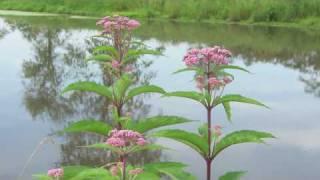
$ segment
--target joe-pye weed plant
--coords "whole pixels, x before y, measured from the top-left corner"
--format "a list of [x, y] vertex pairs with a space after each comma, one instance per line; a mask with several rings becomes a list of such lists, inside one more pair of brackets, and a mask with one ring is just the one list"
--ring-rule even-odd
[[[233, 132], [222, 137], [221, 126], [213, 124], [212, 113], [217, 106], [222, 105], [226, 113], [228, 120], [231, 120], [231, 108], [230, 103], [235, 102], [246, 103], [266, 107], [268, 107], [254, 99], [245, 97], [238, 94], [231, 94], [223, 95], [224, 90], [228, 84], [234, 80], [234, 76], [226, 71], [231, 70], [238, 70], [248, 72], [250, 72], [241, 67], [228, 64], [232, 55], [230, 51], [218, 46], [199, 49], [190, 49], [185, 56], [183, 60], [187, 67], [179, 70], [176, 73], [191, 71], [195, 72], [195, 79], [196, 86], [199, 91], [179, 91], [167, 93], [164, 96], [171, 97], [177, 97], [186, 98], [197, 102], [203, 106], [207, 113], [206, 123], [199, 127], [198, 133], [189, 132], [177, 129], [164, 130], [154, 133], [154, 136], [169, 138], [180, 142], [190, 147], [200, 154], [206, 164], [206, 172], [207, 180], [211, 180], [212, 163], [217, 156], [225, 149], [233, 145], [243, 143], [264, 143], [264, 138], [273, 138], [273, 135], [269, 133], [250, 130], [244, 130]], [[241, 171], [227, 173], [220, 179], [237, 179], [245, 173]]]

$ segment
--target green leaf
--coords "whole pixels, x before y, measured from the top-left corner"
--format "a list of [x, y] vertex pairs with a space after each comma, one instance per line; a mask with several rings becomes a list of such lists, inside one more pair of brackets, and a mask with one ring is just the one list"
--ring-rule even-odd
[[170, 130], [166, 130], [158, 131], [152, 134], [152, 136], [161, 137], [163, 137], [175, 140], [184, 144], [190, 147], [199, 153], [200, 155], [205, 156], [208, 154], [208, 145], [206, 141], [200, 136], [197, 134], [181, 130], [177, 129], [174, 129]]
[[161, 178], [157, 173], [147, 172], [143, 171], [145, 172], [141, 172], [143, 173], [137, 175], [137, 177], [133, 180], [160, 180]]
[[240, 178], [244, 175], [245, 175], [246, 172], [244, 171], [236, 171], [232, 172], [228, 172], [223, 175], [224, 176], [219, 177], [219, 180], [240, 180]]
[[161, 52], [157, 51], [158, 50], [146, 49], [134, 49], [136, 50], [131, 49], [129, 50], [128, 51], [125, 57], [126, 58], [134, 58], [144, 55], [161, 55]]
[[236, 94], [229, 94], [231, 95], [226, 95], [221, 97], [214, 100], [213, 105], [214, 106], [216, 106], [222, 103], [233, 102], [237, 102], [251, 104], [261, 106], [268, 108], [269, 108], [269, 107], [254, 99], [246, 97]]
[[63, 132], [70, 133], [87, 132], [94, 133], [102, 135], [108, 135], [109, 131], [113, 128], [111, 126], [103, 122], [97, 120], [89, 119], [87, 120], [79, 120], [81, 121], [71, 123], [65, 128], [61, 131], [58, 132], [61, 133], [65, 133]]
[[206, 104], [204, 95], [200, 93], [193, 91], [175, 91], [177, 92], [173, 92], [165, 93], [164, 96], [167, 97], [180, 97], [190, 99], [198, 102], [204, 105]]
[[104, 62], [109, 62], [113, 60], [114, 58], [109, 55], [105, 54], [98, 54], [100, 55], [95, 55], [88, 58], [87, 61], [91, 61]]
[[204, 73], [203, 69], [202, 69], [198, 67], [188, 67], [186, 68], [180, 69], [174, 72], [173, 74], [175, 74], [188, 71], [194, 71], [198, 74], [203, 74]]
[[141, 133], [146, 133], [146, 132], [160, 127], [178, 124], [184, 123], [191, 122], [191, 120], [181, 117], [175, 116], [154, 116], [156, 117], [147, 118], [143, 120], [141, 120], [137, 122], [131, 121], [128, 123], [126, 128], [129, 129], [140, 132]]
[[207, 142], [208, 138], [208, 125], [209, 124], [205, 123], [199, 127], [198, 130], [199, 133]]
[[164, 94], [165, 92], [162, 88], [154, 85], [143, 85], [145, 86], [141, 86], [131, 89], [128, 93], [126, 98], [127, 100], [131, 99], [136, 96], [141, 94], [148, 93], [157, 93]]
[[223, 102], [222, 104], [226, 113], [228, 121], [232, 122], [231, 121], [231, 107], [229, 102]]
[[71, 91], [78, 91], [93, 92], [106, 97], [109, 99], [112, 99], [112, 93], [109, 89], [109, 88], [103, 85], [98, 84], [94, 82], [84, 81], [78, 81], [80, 82], [73, 83], [67, 86], [67, 87], [63, 89], [62, 93], [65, 93]]
[[93, 51], [95, 54], [101, 54], [99, 53], [104, 52], [108, 53], [108, 54], [113, 56], [118, 59], [119, 55], [118, 57], [118, 53], [116, 49], [112, 46], [98, 46], [94, 48]]
[[98, 143], [94, 144], [86, 146], [81, 146], [87, 148], [99, 149], [106, 150], [110, 150], [115, 152], [119, 150], [118, 148], [112, 146], [105, 143]]
[[44, 180], [51, 180], [53, 179], [46, 174], [36, 174], [31, 176], [34, 177], [31, 179]]
[[116, 177], [112, 176], [108, 170], [101, 168], [91, 168], [93, 169], [88, 169], [81, 172], [76, 176], [71, 179], [72, 180], [87, 180], [91, 179], [98, 180], [107, 180], [105, 179], [112, 180], [116, 180]]
[[175, 162], [157, 162], [153, 163], [147, 164], [144, 166], [145, 171], [163, 174], [164, 174], [170, 177], [171, 179], [176, 180], [182, 180], [180, 179], [187, 180], [195, 180], [196, 178], [189, 173], [184, 170], [184, 168], [187, 166], [183, 164]]
[[273, 138], [275, 137], [271, 134], [266, 132], [262, 132], [250, 130], [240, 130], [242, 131], [237, 131], [229, 134], [225, 136], [217, 143], [213, 153], [214, 157], [218, 155], [220, 152], [229, 147], [233, 145], [244, 143], [264, 143], [264, 139], [269, 138]]
[[121, 76], [120, 79], [119, 79], [113, 84], [114, 92], [116, 97], [114, 97], [118, 100], [122, 99], [125, 96], [126, 92], [128, 89], [132, 84], [132, 80], [131, 80], [129, 75], [125, 74]]
[[240, 70], [245, 72], [249, 73], [251, 72], [246, 69], [239, 66], [233, 65], [218, 65], [220, 66], [216, 66], [219, 70], [226, 69]]
[[133, 149], [129, 151], [131, 152], [135, 152], [147, 150], [149, 151], [153, 151], [166, 149], [168, 149], [160, 145], [154, 144], [145, 144], [147, 145], [139, 146], [138, 145], [133, 148], [131, 148]]
[[85, 170], [90, 169], [90, 167], [84, 166], [66, 166], [64, 167], [63, 168], [64, 172], [63, 179], [70, 179], [76, 176], [81, 172]]
[[[64, 173], [63, 175], [63, 179], [71, 179], [73, 178], [83, 171], [90, 169], [89, 167], [85, 166], [66, 166], [64, 168], [63, 166]], [[43, 180], [52, 180], [52, 177], [47, 176], [47, 174], [37, 174], [32, 176], [36, 178], [34, 179]]]

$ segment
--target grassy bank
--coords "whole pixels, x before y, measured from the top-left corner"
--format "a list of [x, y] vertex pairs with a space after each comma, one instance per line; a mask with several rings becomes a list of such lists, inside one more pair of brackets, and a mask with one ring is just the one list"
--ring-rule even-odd
[[82, 15], [99, 16], [116, 13], [131, 16], [145, 18], [164, 18], [184, 20], [225, 21], [230, 22], [261, 23], [293, 23], [305, 26], [316, 26], [320, 27], [320, 0], [0, 0], [0, 9], [57, 13]]

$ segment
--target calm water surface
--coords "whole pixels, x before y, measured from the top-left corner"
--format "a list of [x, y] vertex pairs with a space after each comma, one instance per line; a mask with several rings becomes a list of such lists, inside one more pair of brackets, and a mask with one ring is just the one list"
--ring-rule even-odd
[[[142, 40], [151, 47], [161, 49], [165, 55], [160, 57], [145, 56], [137, 66], [140, 70], [139, 75], [144, 83], [153, 83], [161, 86], [170, 91], [178, 90], [195, 89], [191, 80], [193, 73], [174, 75], [170, 74], [183, 66], [181, 59], [188, 48], [216, 44], [225, 46], [234, 52], [234, 63], [248, 68], [253, 74], [235, 72], [236, 80], [227, 88], [226, 92], [237, 93], [258, 99], [270, 106], [271, 110], [243, 104], [233, 104], [233, 124], [228, 123], [222, 109], [218, 108], [213, 113], [214, 121], [225, 127], [224, 132], [243, 129], [253, 129], [273, 132], [278, 139], [269, 141], [267, 146], [252, 144], [237, 146], [226, 151], [214, 162], [214, 177], [231, 170], [248, 170], [245, 180], [314, 180], [320, 178], [320, 139], [320, 33], [316, 31], [284, 28], [256, 27], [229, 25], [214, 25], [194, 23], [144, 22], [142, 28], [136, 32], [136, 38]], [[0, 17], [0, 140], [1, 144], [0, 163], [0, 179], [7, 180], [15, 179], [22, 169], [35, 148], [47, 135], [66, 126], [70, 122], [82, 118], [93, 117], [107, 120], [110, 113], [104, 107], [108, 103], [96, 95], [79, 93], [60, 96], [61, 89], [71, 82], [79, 80], [90, 80], [106, 82], [107, 78], [103, 76], [98, 65], [85, 63], [84, 60], [92, 44], [89, 37], [97, 33], [94, 20], [67, 19], [60, 17], [19, 17]], [[23, 179], [31, 179], [31, 174], [45, 171], [49, 168], [69, 164], [100, 164], [113, 158], [99, 151], [93, 152], [76, 147], [96, 141], [96, 137], [90, 137], [86, 135], [69, 135], [62, 137], [54, 138], [54, 142], [44, 141], [24, 172]], [[136, 118], [162, 114], [185, 116], [200, 121], [190, 124], [182, 125], [175, 127], [195, 131], [199, 124], [205, 121], [204, 109], [193, 102], [173, 98], [165, 99], [154, 96], [146, 96], [138, 99], [127, 108], [135, 113]], [[189, 170], [200, 179], [204, 179], [204, 163], [197, 154], [183, 145], [172, 141], [161, 139], [156, 141], [164, 145], [168, 145], [174, 150], [141, 154], [133, 158], [131, 162], [147, 162], [159, 160], [181, 161], [189, 165]]]

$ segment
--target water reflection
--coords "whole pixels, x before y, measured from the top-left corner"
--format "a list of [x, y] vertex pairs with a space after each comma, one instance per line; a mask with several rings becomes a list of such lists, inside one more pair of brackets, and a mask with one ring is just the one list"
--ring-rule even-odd
[[[110, 74], [102, 70], [103, 66], [99, 65], [94, 68], [90, 68], [85, 60], [88, 54], [97, 42], [90, 40], [85, 41], [81, 44], [74, 42], [72, 29], [67, 29], [63, 27], [53, 27], [45, 25], [36, 25], [18, 21], [7, 20], [11, 30], [17, 30], [22, 33], [24, 38], [32, 44], [32, 51], [33, 56], [23, 62], [22, 66], [24, 90], [24, 105], [35, 120], [39, 119], [53, 122], [59, 124], [65, 125], [71, 120], [79, 118], [95, 118], [103, 121], [110, 122], [109, 102], [105, 98], [87, 93], [74, 93], [67, 98], [61, 95], [61, 89], [69, 83], [78, 80], [89, 80], [100, 81], [106, 85], [110, 85], [111, 81]], [[77, 135], [65, 135], [65, 143], [61, 145], [61, 165], [77, 164], [86, 165], [102, 165], [108, 162], [112, 162], [119, 159], [112, 154], [101, 151], [77, 147], [87, 145], [103, 141], [103, 137], [98, 137], [90, 135], [75, 134]], [[135, 112], [135, 118], [142, 118], [149, 114], [150, 105], [145, 103], [144, 100], [147, 96], [136, 98], [128, 103], [125, 107], [125, 111], [130, 112]], [[152, 78], [156, 76], [156, 72], [149, 72], [145, 73], [141, 70], [147, 69], [152, 63], [151, 61], [144, 61], [134, 64], [136, 70], [133, 76], [138, 80], [135, 84], [148, 84]], [[145, 151], [137, 154], [130, 159], [131, 162], [137, 164], [154, 161], [160, 159], [161, 151], [149, 152]]]
[[[270, 128], [276, 132], [283, 132], [278, 137], [283, 143], [265, 149], [245, 148], [231, 151], [218, 162], [221, 166], [219, 173], [223, 170], [230, 170], [230, 163], [235, 170], [241, 169], [248, 170], [254, 179], [300, 179], [304, 177], [316, 177], [317, 172], [314, 168], [302, 169], [299, 164], [317, 166], [313, 161], [319, 154], [314, 146], [318, 132], [317, 118], [319, 114], [316, 106], [319, 99], [315, 99], [297, 91], [302, 83], [306, 93], [320, 97], [320, 33], [308, 30], [230, 25], [218, 25], [193, 23], [145, 22], [143, 27], [137, 31], [137, 38], [147, 41], [152, 45], [163, 47], [171, 47], [166, 49], [166, 56], [158, 60], [166, 63], [156, 61], [152, 68], [146, 72], [141, 70], [151, 66], [148, 61], [137, 64], [139, 70], [136, 75], [141, 79], [138, 83], [148, 83], [154, 80], [169, 85], [176, 86], [188, 81], [186, 77], [182, 75], [179, 81], [167, 83], [171, 79], [156, 75], [155, 71], [164, 75], [170, 74], [173, 66], [179, 66], [177, 62], [187, 48], [197, 46], [220, 44], [232, 50], [236, 58], [246, 65], [254, 67], [252, 71], [257, 74], [255, 82], [245, 79], [241, 81], [250, 83], [276, 81], [267, 86], [281, 86], [278, 90], [263, 89], [258, 87], [252, 88], [258, 90], [252, 91], [275, 104], [274, 111], [263, 114], [259, 111], [244, 112], [245, 108], [237, 113], [240, 125], [235, 121], [236, 128], [244, 128], [248, 126], [254, 129]], [[21, 75], [23, 86], [23, 104], [35, 122], [42, 120], [48, 124], [65, 126], [69, 121], [89, 117], [109, 121], [110, 113], [107, 107], [109, 102], [102, 98], [92, 94], [76, 93], [66, 96], [60, 96], [61, 89], [71, 82], [78, 80], [95, 80], [109, 85], [110, 80], [106, 73], [102, 73], [100, 65], [88, 65], [84, 60], [95, 43], [88, 38], [95, 33], [95, 21], [74, 19], [33, 17], [5, 17], [5, 27], [7, 31], [3, 37], [8, 37], [15, 32], [20, 32], [23, 38], [18, 41], [27, 41], [32, 49], [22, 49], [29, 52], [30, 56], [26, 56], [22, 64]], [[100, 165], [115, 158], [106, 152], [88, 150], [76, 147], [99, 141], [101, 137], [78, 135], [66, 135], [63, 139], [64, 143], [60, 146], [61, 158], [59, 164], [81, 164]], [[153, 113], [155, 107], [162, 102], [149, 101], [149, 97], [141, 97], [133, 102], [127, 107], [127, 111], [135, 112], [137, 119]], [[192, 105], [177, 102], [173, 100], [167, 103], [163, 110], [171, 113], [186, 116], [190, 115], [197, 118], [201, 112]], [[201, 168], [197, 162], [197, 157], [183, 147], [176, 145], [180, 151], [171, 153], [171, 160], [183, 160], [193, 167], [192, 172], [200, 175]], [[139, 154], [131, 160], [136, 163], [147, 162], [157, 160], [163, 157], [162, 152]], [[248, 89], [243, 82], [234, 92], [244, 89]], [[298, 169], [295, 174], [291, 175], [289, 168]], [[310, 125], [300, 120], [308, 117]], [[290, 94], [280, 93], [282, 86], [289, 87], [282, 90]], [[250, 121], [246, 118], [257, 119], [263, 119], [258, 121]], [[259, 159], [259, 168], [253, 159]], [[296, 103], [301, 103], [303, 108], [296, 107]], [[309, 175], [301, 175], [301, 170]], [[62, 128], [53, 126], [53, 130]], [[245, 169], [242, 162], [247, 162]], [[294, 91], [287, 91], [292, 87]], [[297, 133], [300, 138], [296, 139]], [[262, 166], [264, 170], [258, 169]], [[282, 72], [272, 72], [278, 70]], [[169, 77], [174, 79], [178, 77]]]

